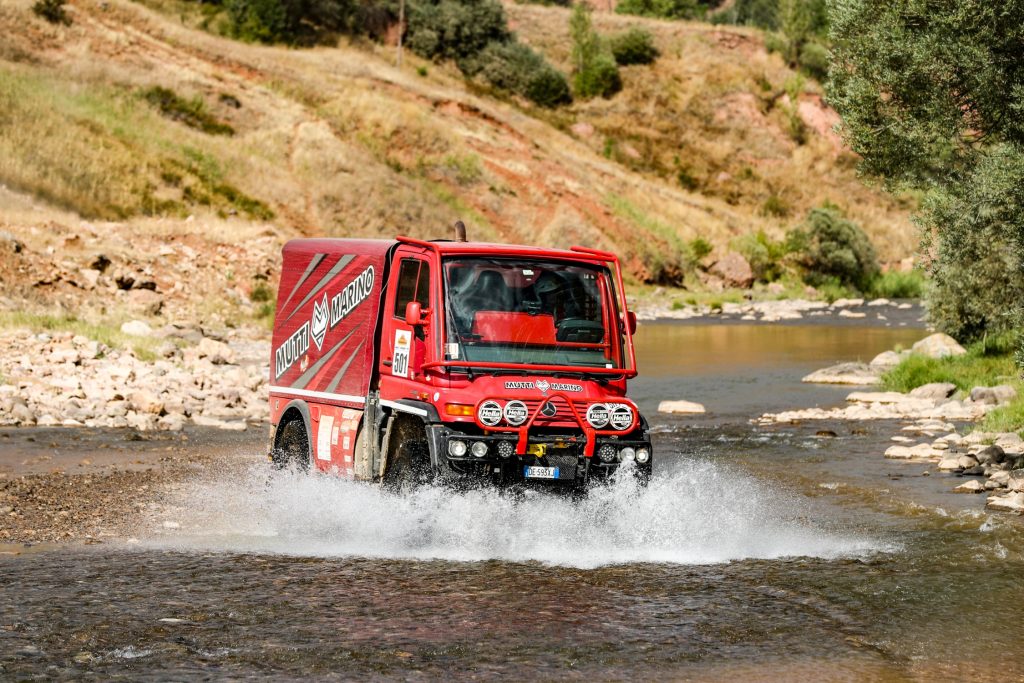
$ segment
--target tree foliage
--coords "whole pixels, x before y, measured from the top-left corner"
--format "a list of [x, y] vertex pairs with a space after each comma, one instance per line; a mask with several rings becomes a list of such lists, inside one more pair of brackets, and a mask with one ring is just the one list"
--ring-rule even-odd
[[597, 34], [592, 25], [591, 10], [588, 4], [582, 2], [576, 4], [570, 16], [569, 27], [572, 44], [572, 62], [574, 66], [573, 80], [575, 93], [580, 97], [589, 98], [598, 96], [609, 97], [620, 90], [622, 86], [617, 64], [606, 42]]
[[788, 237], [789, 249], [800, 254], [800, 263], [806, 270], [805, 279], [812, 284], [820, 284], [836, 278], [841, 284], [865, 292], [874, 278], [879, 274], [880, 268], [874, 248], [867, 236], [860, 227], [832, 208], [816, 208], [809, 213], [802, 227], [791, 232]]
[[1024, 253], [1024, 0], [990, 3], [967, 0], [947, 0], [940, 3], [917, 0], [845, 0], [832, 5], [834, 60], [828, 98], [843, 117], [846, 140], [862, 158], [862, 169], [897, 188], [915, 188], [927, 194], [919, 217], [935, 283], [928, 303], [935, 324], [965, 340], [1012, 326], [1019, 304]]
[[609, 40], [609, 46], [616, 62], [621, 65], [650, 64], [659, 56], [659, 52], [654, 43], [653, 35], [648, 30], [638, 27], [632, 27], [626, 31], [612, 36]]

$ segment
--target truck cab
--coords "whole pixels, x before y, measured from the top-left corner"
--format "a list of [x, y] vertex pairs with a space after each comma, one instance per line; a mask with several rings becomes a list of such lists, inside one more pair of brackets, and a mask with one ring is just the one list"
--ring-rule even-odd
[[559, 250], [455, 241], [424, 241], [401, 237], [393, 241], [347, 240], [295, 240], [286, 244], [274, 334], [271, 391], [272, 459], [280, 465], [292, 463], [359, 479], [404, 483], [439, 478], [450, 481], [538, 482], [579, 487], [608, 476], [625, 463], [643, 480], [652, 472], [652, 450], [646, 423], [626, 393], [628, 379], [637, 375], [634, 348], [635, 316], [627, 310], [619, 262], [614, 254], [588, 249]]

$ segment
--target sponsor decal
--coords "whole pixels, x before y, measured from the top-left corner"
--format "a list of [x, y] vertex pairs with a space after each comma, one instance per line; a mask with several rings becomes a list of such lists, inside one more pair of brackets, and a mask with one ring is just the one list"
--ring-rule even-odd
[[[283, 343], [275, 351], [275, 378], [279, 378], [309, 350], [311, 339], [319, 352], [328, 332], [334, 328], [354, 311], [372, 293], [375, 276], [375, 269], [371, 264], [329, 300], [327, 292], [321, 301], [315, 302], [311, 319], [305, 322]], [[303, 371], [308, 365], [308, 359], [302, 359]]]
[[308, 320], [275, 350], [275, 376], [280, 377], [304, 354], [308, 351], [310, 340], [310, 326]]
[[327, 294], [325, 293], [322, 300], [314, 303], [313, 315], [310, 323], [312, 340], [316, 344], [317, 350], [321, 350], [323, 341], [328, 329], [329, 317], [328, 317]]
[[522, 401], [514, 400], [507, 403], [504, 409], [504, 416], [507, 422], [513, 426], [519, 426], [526, 422], [528, 415], [527, 407]]
[[619, 404], [611, 408], [610, 415], [610, 422], [612, 427], [617, 430], [622, 431], [626, 430], [632, 425], [633, 421], [632, 411], [627, 406]]
[[507, 381], [503, 384], [506, 390], [539, 389], [542, 394], [546, 394], [549, 390], [565, 392], [581, 392], [583, 389], [582, 385], [569, 383], [551, 382], [542, 379], [535, 381]]
[[481, 404], [477, 413], [479, 421], [486, 426], [495, 426], [501, 421], [502, 415], [502, 408], [498, 403], [492, 400], [488, 400]]

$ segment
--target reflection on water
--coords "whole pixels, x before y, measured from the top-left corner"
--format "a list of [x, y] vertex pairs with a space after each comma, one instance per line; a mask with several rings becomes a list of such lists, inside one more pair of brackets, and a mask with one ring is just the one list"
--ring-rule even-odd
[[667, 460], [656, 478], [645, 488], [625, 472], [612, 485], [596, 488], [580, 500], [535, 489], [516, 495], [485, 489], [455, 492], [443, 487], [426, 487], [400, 494], [359, 483], [283, 473], [268, 479], [265, 467], [250, 471], [247, 477], [215, 480], [188, 487], [179, 503], [181, 529], [157, 546], [187, 549], [276, 552], [297, 555], [415, 559], [534, 561], [546, 564], [588, 568], [612, 564], [653, 562], [702, 564], [754, 558], [765, 559], [799, 556], [830, 558], [864, 554], [884, 547], [866, 538], [824, 532], [811, 523], [809, 506], [795, 496], [782, 494], [729, 467], [707, 462]]
[[901, 345], [906, 348], [926, 335], [925, 331], [902, 328], [866, 328], [849, 326], [720, 325], [645, 324], [641, 326], [635, 338], [640, 376], [631, 382], [630, 393], [645, 414], [653, 414], [659, 401], [666, 398], [691, 400], [704, 404], [714, 420], [730, 417], [743, 418], [792, 408], [838, 404], [849, 391], [849, 387], [801, 384], [800, 378], [812, 371], [834, 363], [859, 360], [867, 362], [880, 352]]

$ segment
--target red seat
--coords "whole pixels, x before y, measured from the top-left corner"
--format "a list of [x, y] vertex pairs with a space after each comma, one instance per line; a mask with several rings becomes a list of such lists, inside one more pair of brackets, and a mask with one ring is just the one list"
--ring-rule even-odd
[[482, 341], [511, 343], [556, 344], [556, 333], [553, 316], [545, 314], [535, 315], [521, 312], [479, 311], [475, 314], [471, 332], [475, 335], [479, 335]]

